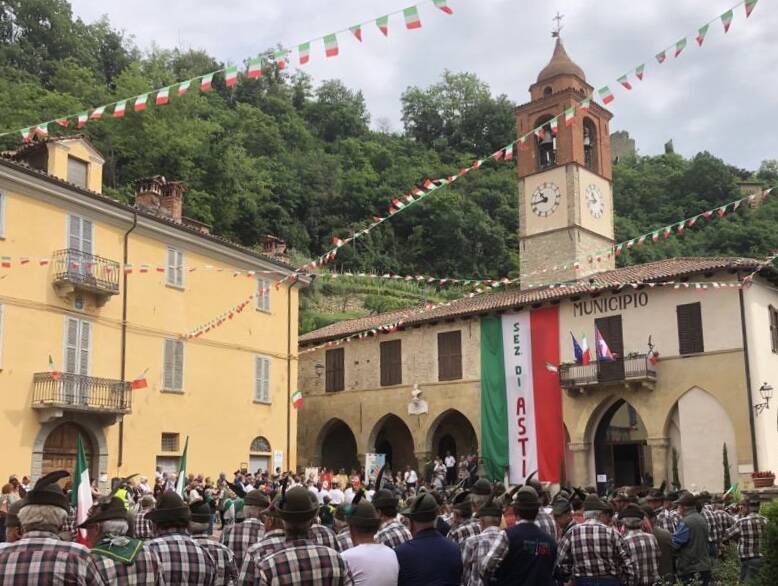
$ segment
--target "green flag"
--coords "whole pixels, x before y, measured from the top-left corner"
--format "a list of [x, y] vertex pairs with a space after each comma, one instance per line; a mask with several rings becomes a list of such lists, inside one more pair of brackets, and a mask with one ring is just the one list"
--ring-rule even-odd
[[482, 374], [481, 393], [482, 455], [486, 466], [488, 479], [494, 481], [503, 481], [508, 463], [508, 446], [506, 441], [508, 425], [507, 403], [505, 389], [505, 371], [503, 363], [503, 339], [501, 319], [490, 317], [481, 319], [481, 370]]
[[187, 460], [188, 444], [188, 437], [187, 435], [183, 452], [179, 465], [178, 474], [176, 484], [176, 491], [179, 496], [184, 497], [184, 490], [186, 479]]

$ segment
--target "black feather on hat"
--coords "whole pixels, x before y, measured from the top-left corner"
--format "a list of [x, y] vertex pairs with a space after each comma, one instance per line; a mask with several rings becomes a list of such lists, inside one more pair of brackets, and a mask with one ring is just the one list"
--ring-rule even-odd
[[226, 482], [226, 483], [230, 489], [237, 497], [242, 498], [246, 496], [246, 491], [241, 487], [235, 484], [228, 482]]
[[36, 482], [32, 490], [28, 491], [26, 498], [26, 505], [42, 505], [55, 506], [69, 511], [69, 502], [62, 489], [56, 482], [71, 475], [66, 470], [58, 470], [45, 475]]

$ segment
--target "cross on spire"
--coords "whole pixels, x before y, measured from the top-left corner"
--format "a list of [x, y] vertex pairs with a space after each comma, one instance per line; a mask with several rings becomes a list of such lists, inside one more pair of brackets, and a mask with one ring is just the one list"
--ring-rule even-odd
[[552, 20], [556, 21], [556, 25], [552, 33], [552, 37], [559, 38], [561, 34], [563, 27], [562, 22], [564, 15], [557, 12], [556, 16]]

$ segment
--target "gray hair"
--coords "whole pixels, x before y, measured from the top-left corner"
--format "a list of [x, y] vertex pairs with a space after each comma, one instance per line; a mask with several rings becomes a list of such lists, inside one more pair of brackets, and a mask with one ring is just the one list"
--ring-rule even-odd
[[109, 519], [101, 522], [101, 533], [106, 535], [119, 536], [123, 536], [127, 534], [128, 530], [128, 521], [121, 519]]
[[631, 529], [640, 529], [642, 526], [642, 519], [631, 517], [627, 517], [622, 520], [626, 528]]
[[189, 531], [194, 534], [199, 534], [207, 532], [209, 527], [209, 523], [205, 523], [189, 521]]
[[25, 532], [38, 529], [43, 530], [52, 530], [56, 532], [65, 524], [68, 515], [66, 511], [59, 507], [48, 505], [27, 505], [18, 512], [17, 516], [23, 529]]
[[255, 505], [246, 505], [243, 509], [244, 518], [248, 519], [250, 518], [259, 519], [261, 511], [264, 510], [260, 507]]
[[587, 520], [597, 520], [599, 519], [600, 511], [594, 510], [592, 511], [584, 511], [584, 519]]

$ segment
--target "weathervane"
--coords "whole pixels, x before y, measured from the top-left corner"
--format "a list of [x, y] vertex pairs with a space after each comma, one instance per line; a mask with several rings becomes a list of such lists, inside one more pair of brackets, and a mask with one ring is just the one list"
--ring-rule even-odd
[[552, 37], [556, 38], [560, 38], [563, 27], [562, 22], [564, 16], [558, 12], [552, 20], [556, 21], [556, 26], [552, 33]]

